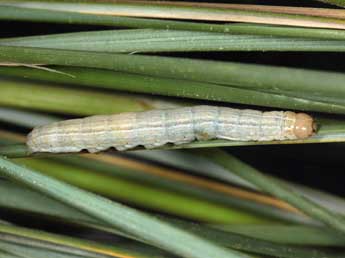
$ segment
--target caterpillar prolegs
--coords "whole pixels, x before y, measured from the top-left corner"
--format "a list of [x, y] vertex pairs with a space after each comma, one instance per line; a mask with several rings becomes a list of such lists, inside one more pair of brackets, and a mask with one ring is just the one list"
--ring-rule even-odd
[[154, 148], [169, 143], [177, 145], [191, 142], [195, 140], [223, 139], [241, 141], [262, 141], [296, 139], [302, 139], [311, 136], [315, 130], [315, 124], [310, 116], [306, 114], [287, 111], [275, 111], [265, 112], [246, 109], [242, 110], [225, 107], [207, 106], [198, 106], [140, 112], [132, 112], [109, 115], [99, 115], [78, 119], [67, 120], [37, 127], [28, 135], [27, 146], [31, 152], [51, 152], [55, 153], [76, 152], [84, 150], [94, 153], [113, 147], [120, 151], [130, 149], [140, 145], [148, 149]]

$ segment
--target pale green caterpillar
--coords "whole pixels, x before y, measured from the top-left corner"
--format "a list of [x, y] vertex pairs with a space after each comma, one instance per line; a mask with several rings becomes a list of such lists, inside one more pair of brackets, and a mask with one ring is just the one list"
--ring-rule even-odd
[[130, 149], [140, 145], [148, 149], [158, 147], [168, 143], [177, 145], [191, 142], [195, 140], [223, 139], [241, 141], [260, 141], [302, 139], [311, 136], [315, 130], [315, 124], [310, 116], [306, 114], [287, 111], [278, 111], [264, 112], [246, 109], [242, 110], [224, 107], [208, 106], [193, 106], [180, 108], [139, 112], [132, 112], [109, 115], [100, 115], [77, 119], [68, 120], [37, 127], [28, 135], [27, 146], [31, 152], [51, 152], [55, 153], [78, 152], [84, 150], [91, 152], [98, 152], [113, 147], [120, 151]]

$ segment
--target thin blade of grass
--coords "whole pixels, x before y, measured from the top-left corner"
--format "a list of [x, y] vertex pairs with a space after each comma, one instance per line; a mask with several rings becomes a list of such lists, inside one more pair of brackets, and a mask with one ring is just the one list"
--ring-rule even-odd
[[[279, 256], [283, 258], [303, 258], [307, 256], [311, 258], [342, 258], [343, 253], [339, 253], [323, 250], [319, 248], [315, 248], [295, 247], [287, 245], [277, 244], [271, 243], [267, 241], [258, 240], [250, 237], [246, 237], [235, 234], [223, 232], [201, 226], [186, 223], [178, 222], [174, 221], [173, 223], [177, 226], [186, 228], [189, 231], [202, 236], [207, 239], [214, 241], [227, 247], [258, 254], [267, 255], [271, 255], [275, 257]], [[124, 256], [118, 255], [119, 258], [141, 257], [143, 256]], [[87, 256], [90, 257], [98, 257], [96, 256]], [[63, 255], [61, 258], [65, 258]]]
[[[269, 254], [273, 254], [282, 253], [282, 257], [290, 257], [294, 255], [297, 257], [303, 257], [301, 252], [309, 252], [313, 249], [300, 249], [289, 246], [284, 247], [284, 246], [277, 245], [267, 242], [261, 242], [254, 239], [251, 237], [255, 236], [255, 232], [248, 238], [242, 237], [238, 235], [209, 229], [201, 225], [195, 225], [185, 222], [183, 227], [218, 242], [228, 246], [234, 246], [234, 248], [260, 253]], [[299, 235], [304, 237], [298, 244], [302, 245], [304, 242], [306, 243], [317, 245], [334, 246], [341, 246], [344, 244], [341, 238], [332, 231], [321, 229], [323, 228], [299, 227], [295, 226], [292, 232], [298, 233]], [[18, 188], [19, 193], [18, 197], [26, 199], [28, 198], [27, 191], [22, 194], [19, 192], [23, 190]], [[286, 239], [282, 234], [281, 239], [282, 242], [286, 241], [292, 244], [296, 243], [291, 239]], [[221, 226], [222, 229], [226, 230], [229, 226]], [[257, 250], [256, 244], [262, 247]], [[286, 252], [287, 247], [291, 251], [287, 253]], [[243, 226], [245, 231], [248, 226]], [[10, 193], [11, 191], [16, 188], [10, 188]], [[40, 201], [41, 196], [36, 199]], [[262, 234], [258, 233], [259, 238]], [[269, 230], [271, 226], [267, 226]], [[19, 204], [19, 209], [22, 207]], [[256, 231], [254, 229], [250, 232]], [[302, 240], [308, 238], [306, 241]], [[40, 209], [44, 209], [44, 205], [43, 207]], [[261, 227], [265, 229], [265, 226]], [[314, 257], [320, 257], [318, 255]]]
[[72, 221], [84, 221], [91, 222], [97, 224], [97, 220], [92, 217], [88, 216], [81, 212], [73, 208], [39, 193], [36, 192], [24, 186], [5, 180], [0, 180], [0, 207], [13, 210], [29, 211], [33, 213], [40, 213], [46, 216], [54, 217], [67, 218]]
[[[9, 252], [23, 257], [24, 258], [47, 258], [45, 257], [54, 258], [78, 258], [87, 257], [94, 258], [91, 256], [82, 256], [70, 254], [68, 254], [60, 252], [47, 250], [43, 248], [34, 247], [17, 244], [14, 244], [7, 241], [4, 241], [0, 239], [0, 248], [5, 250]], [[100, 256], [96, 258], [107, 258], [104, 256]], [[1, 238], [7, 237], [6, 236], [6, 235], [2, 235]], [[136, 257], [132, 257], [130, 258], [134, 258]]]
[[[212, 178], [228, 183], [242, 186], [248, 189], [259, 190], [258, 187], [225, 169], [221, 166], [214, 163], [202, 156], [197, 155], [194, 150], [176, 151], [170, 151], [158, 150], [154, 152], [143, 151], [129, 152], [126, 153], [127, 156], [146, 160], [150, 162], [158, 163], [167, 166], [172, 166], [176, 168], [185, 170], [195, 174], [199, 174], [207, 177]], [[276, 178], [271, 176], [271, 178], [277, 181], [282, 182], [290, 188], [316, 203], [345, 216], [345, 201], [343, 198], [318, 190]], [[310, 221], [303, 221], [304, 224], [310, 223]], [[342, 149], [336, 151], [341, 154]], [[340, 158], [342, 161], [342, 157], [340, 154]], [[324, 150], [329, 153], [329, 150]]]
[[345, 32], [341, 30], [327, 29], [296, 28], [284, 26], [255, 25], [251, 24], [220, 24], [187, 22], [167, 20], [162, 20], [138, 18], [124, 17], [108, 16], [88, 14], [67, 12], [53, 11], [36, 9], [2, 6], [0, 9], [0, 20], [7, 20], [41, 22], [63, 23], [74, 24], [86, 24], [132, 28], [168, 29], [196, 31], [217, 32], [225, 33], [244, 34], [290, 37], [314, 38], [325, 39], [345, 39]]
[[47, 124], [58, 121], [59, 119], [58, 117], [50, 115], [44, 114], [35, 113], [24, 110], [15, 110], [12, 108], [0, 107], [0, 121], [25, 127], [33, 128], [33, 127], [41, 125]]
[[[248, 185], [247, 181], [239, 180], [227, 171], [209, 162], [206, 162], [197, 156], [193, 155], [187, 155], [183, 152], [183, 164], [180, 155], [175, 155], [179, 153], [174, 154], [170, 151], [167, 153], [169, 157], [174, 157], [172, 162], [167, 160], [165, 156], [159, 155], [156, 152], [155, 156], [149, 155], [151, 153], [145, 152], [134, 152], [129, 154], [143, 158], [144, 157], [153, 160], [163, 162], [164, 164], [173, 165], [187, 169], [197, 173], [201, 173], [207, 176], [216, 178], [223, 181], [243, 185], [252, 188], [252, 184]], [[285, 181], [274, 179], [276, 181], [280, 181], [284, 184], [287, 185], [295, 191], [321, 205], [337, 212], [344, 214], [344, 200], [338, 197], [332, 196], [328, 194], [304, 187], [285, 182]], [[185, 161], [186, 159], [189, 160], [190, 164], [194, 164], [193, 167], [189, 166]], [[200, 164], [200, 166], [194, 165], [196, 164]], [[195, 152], [190, 153], [186, 153], [191, 154]], [[161, 153], [164, 154], [165, 152]]]
[[1, 88], [0, 105], [9, 106], [55, 112], [60, 113], [65, 113], [82, 115], [101, 114], [109, 114], [130, 111], [142, 111], [152, 109], [159, 105], [160, 102], [137, 96], [123, 94], [117, 93], [113, 94], [82, 90], [59, 87], [54, 87], [57, 85], [51, 84], [50, 85], [44, 84], [44, 85], [33, 82], [8, 80], [1, 78], [0, 81]]
[[46, 175], [56, 178], [65, 182], [98, 194], [144, 207], [196, 220], [207, 221], [211, 223], [266, 223], [267, 219], [259, 215], [237, 209], [188, 195], [166, 190], [164, 188], [135, 182], [121, 178], [99, 173], [90, 169], [73, 166], [50, 160], [38, 159], [17, 159], [16, 162], [41, 172]]
[[[285, 245], [256, 239], [252, 237], [244, 236], [237, 234], [226, 232], [210, 228], [203, 225], [188, 223], [180, 221], [168, 221], [172, 224], [174, 224], [179, 227], [182, 227], [189, 231], [204, 237], [205, 238], [218, 243], [227, 247], [258, 254], [278, 256], [285, 258], [304, 258], [308, 253], [310, 258], [340, 258], [342, 254], [333, 253], [329, 251], [318, 248], [295, 247], [290, 245]], [[34, 237], [34, 240], [40, 240], [40, 235], [38, 239], [35, 233], [34, 236], [30, 236], [30, 238]], [[336, 234], [329, 233], [330, 238], [336, 238]], [[297, 233], [303, 233], [303, 227], [302, 230]], [[315, 232], [321, 232], [321, 230], [315, 230]], [[133, 256], [124, 256], [128, 258]], [[103, 248], [104, 251], [108, 250]], [[118, 257], [124, 257], [119, 255]]]
[[[340, 40], [344, 38], [345, 34], [343, 30], [325, 29], [303, 28], [284, 26], [261, 25], [257, 25], [241, 23], [234, 23], [232, 24], [218, 25], [214, 30], [218, 32], [227, 33], [239, 34], [262, 35], [266, 36], [289, 37], [313, 38], [318, 39], [331, 39]], [[197, 28], [193, 28], [193, 30], [197, 30]], [[199, 31], [204, 30], [200, 28]], [[204, 29], [206, 30], [206, 25]]]
[[219, 150], [210, 150], [199, 153], [205, 155], [213, 161], [218, 164], [255, 185], [265, 192], [269, 193], [289, 203], [306, 214], [324, 223], [340, 233], [339, 237], [345, 237], [345, 218], [311, 201], [292, 189], [282, 182], [278, 182], [266, 176], [254, 168], [250, 166], [231, 155], [218, 149]]
[[316, 0], [318, 1], [333, 5], [339, 6], [341, 7], [345, 7], [345, 1], [343, 0]]
[[[54, 218], [86, 226], [90, 228], [95, 228], [99, 230], [117, 235], [119, 231], [114, 231], [108, 227], [104, 226], [91, 217], [88, 217], [84, 214], [72, 208], [29, 189], [10, 182], [0, 182], [0, 192], [9, 194], [13, 197], [7, 201], [0, 197], [0, 207], [15, 210], [19, 212], [32, 212], [48, 218], [54, 217]], [[290, 225], [287, 226], [283, 225], [213, 225], [211, 226], [221, 232], [231, 232], [242, 235], [278, 243], [296, 245], [336, 246], [345, 246], [344, 239], [341, 238], [331, 230], [328, 230], [322, 227], [317, 227]], [[206, 226], [198, 224], [201, 231]], [[238, 243], [236, 240], [233, 244]], [[193, 223], [189, 225], [197, 225]], [[28, 205], [29, 202], [33, 205]]]
[[15, 158], [25, 157], [29, 155], [30, 155], [30, 153], [26, 145], [27, 144], [8, 144], [0, 146], [0, 155], [4, 155], [4, 156], [12, 158], [17, 157]]
[[247, 35], [235, 35], [201, 32], [162, 30], [153, 30], [149, 29], [141, 30], [135, 30], [126, 30], [83, 32], [37, 36], [2, 39], [0, 41], [0, 45], [46, 48], [72, 50], [79, 50], [101, 52], [126, 53], [153, 52], [166, 52], [219, 51], [302, 51], [345, 52], [345, 41], [337, 40], [319, 40], [296, 38], [271, 37]]
[[275, 225], [269, 224], [271, 225], [211, 225], [215, 228], [225, 232], [230, 232], [235, 233], [246, 236], [277, 243], [296, 245], [304, 245], [327, 246], [332, 246], [334, 243], [334, 241], [339, 241], [341, 246], [345, 245], [344, 239], [335, 234], [333, 230], [330, 230], [324, 227], [315, 227], [299, 225]]
[[202, 156], [198, 155], [191, 150], [156, 150], [155, 152], [147, 151], [139, 151], [127, 152], [126, 156], [131, 158], [144, 160], [150, 163], [157, 164], [165, 166], [174, 167], [186, 171], [190, 171], [190, 173], [216, 179], [220, 181], [234, 185], [238, 185], [248, 189], [255, 190], [259, 190], [256, 186], [250, 183], [238, 176], [232, 173], [230, 173], [222, 167], [207, 159]]
[[[272, 66], [237, 63], [230, 62], [210, 61], [199, 60], [193, 59], [137, 55], [129, 55], [91, 52], [83, 51], [41, 49], [22, 47], [18, 47], [0, 46], [0, 61], [8, 61], [32, 63], [39, 63], [73, 66], [78, 66], [100, 68], [119, 71], [175, 79], [180, 79], [234, 86], [250, 89], [261, 90], [267, 90], [298, 91], [311, 95], [317, 93], [336, 98], [345, 93], [345, 89], [342, 84], [345, 79], [345, 75], [341, 73], [329, 72]], [[329, 87], [324, 87], [324, 81], [327, 81]], [[331, 106], [329, 112], [333, 112]]]
[[[308, 253], [313, 255], [309, 257], [319, 258], [317, 257], [341, 257], [340, 254], [336, 255], [319, 249], [307, 248], [301, 248], [276, 244], [265, 241], [261, 241], [252, 237], [246, 237], [213, 229], [200, 225], [179, 221], [171, 221], [171, 222], [206, 238], [221, 244], [225, 246], [237, 249], [261, 254], [272, 255], [289, 258], [303, 258]], [[58, 244], [64, 244], [67, 240], [67, 246], [80, 247], [80, 245], [84, 246], [84, 244], [72, 239], [74, 241], [68, 242], [69, 238], [64, 238], [62, 239], [50, 234], [46, 237], [47, 233], [41, 233], [27, 230], [23, 230], [19, 228], [19, 232], [11, 230], [9, 232], [14, 235], [22, 236], [32, 238], [36, 240], [42, 240]], [[343, 244], [339, 239], [339, 237], [331, 231], [326, 231], [326, 241], [334, 239], [342, 246]], [[308, 233], [304, 234], [304, 227], [300, 227], [299, 231], [296, 226], [296, 231], [308, 237]], [[8, 233], [8, 226], [4, 229], [0, 226], [0, 232]], [[310, 233], [320, 232], [323, 230], [315, 228], [315, 230], [311, 230]], [[105, 247], [103, 248], [99, 247], [97, 250], [101, 249], [102, 250], [108, 250], [110, 249]], [[88, 244], [86, 248], [93, 250], [93, 247]], [[321, 243], [323, 241], [321, 237]]]
[[10, 225], [11, 223], [2, 219], [0, 219], [0, 224], [6, 225]]
[[331, 17], [335, 18], [344, 19], [345, 14], [344, 10], [331, 8], [321, 8], [305, 7], [301, 6], [297, 7], [291, 6], [283, 6], [265, 5], [243, 4], [220, 3], [204, 2], [185, 2], [169, 1], [161, 2], [155, 1], [133, 0], [121, 0], [120, 3], [154, 4], [168, 6], [183, 6], [200, 7], [221, 8], [225, 9], [246, 10], [275, 13], [300, 14], [310, 16]]
[[101, 244], [93, 241], [89, 241], [73, 237], [45, 232], [17, 226], [0, 225], [0, 232], [1, 234], [0, 239], [7, 242], [33, 248], [45, 249], [53, 252], [53, 251], [85, 257], [99, 258], [108, 257], [129, 258], [131, 257], [136, 258], [136, 257], [140, 258], [159, 257], [162, 255], [166, 255], [162, 251], [142, 245], [138, 244], [138, 248], [129, 248], [124, 244], [119, 241], [114, 244], [110, 245]]
[[[148, 183], [151, 185], [160, 186], [167, 189], [206, 199], [215, 203], [220, 203], [245, 210], [250, 210], [255, 213], [261, 214], [274, 217], [275, 212], [282, 210], [286, 212], [299, 214], [297, 210], [286, 204], [269, 196], [261, 195], [257, 192], [243, 191], [242, 189], [223, 184], [186, 174], [178, 170], [174, 170], [148, 164], [138, 161], [113, 155], [88, 155], [81, 157], [72, 157], [56, 158], [62, 162], [86, 168], [87, 167], [106, 174], [122, 177], [144, 183]], [[280, 219], [280, 215], [275, 217]]]
[[1, 4], [4, 6], [12, 6], [16, 7], [60, 11], [64, 11], [80, 13], [114, 16], [161, 18], [166, 19], [181, 19], [194, 20], [223, 21], [232, 22], [230, 21], [270, 24], [308, 27], [327, 28], [345, 29], [345, 21], [340, 19], [308, 16], [303, 15], [279, 14], [264, 12], [241, 10], [235, 10], [219, 8], [192, 7], [188, 6], [166, 6], [155, 4], [135, 4], [109, 3], [111, 4], [94, 2], [84, 3], [50, 2], [19, 1], [15, 2], [6, 2]]
[[108, 200], [101, 197], [74, 187], [20, 166], [3, 158], [0, 158], [0, 170], [3, 175], [30, 186], [44, 193], [76, 208], [114, 227], [117, 227], [125, 231], [149, 242], [154, 246], [158, 247], [184, 257], [198, 258], [205, 257], [221, 257], [228, 258], [251, 257], [238, 252], [225, 249], [208, 241], [186, 232], [152, 217], [125, 206]]
[[[271, 90], [266, 90], [263, 92], [274, 94], [281, 94], [285, 96], [296, 98], [320, 102], [319, 101], [328, 103], [332, 103], [337, 105], [341, 105], [345, 104], [345, 102], [343, 98], [339, 98], [325, 95], [326, 96], [321, 95], [316, 92], [313, 94], [314, 93], [304, 92], [293, 91], [281, 90], [277, 90], [269, 89]], [[339, 92], [343, 91], [339, 88]]]
[[[0, 183], [1, 187], [0, 192], [6, 196], [11, 196], [7, 198], [0, 198], [0, 209], [15, 214], [19, 217], [22, 215], [27, 215], [32, 218], [41, 218], [51, 223], [63, 224], [76, 227], [77, 228], [82, 228], [101, 231], [105, 233], [110, 233], [122, 237], [138, 241], [145, 243], [145, 242], [119, 230], [111, 227], [99, 221], [93, 217], [87, 215], [72, 207], [34, 191], [24, 186], [5, 180], [1, 180]], [[12, 196], [9, 194], [15, 194]]]
[[2, 258], [24, 258], [26, 257], [16, 255], [12, 253], [10, 253], [4, 250], [0, 249], [0, 254]]
[[[126, 27], [133, 28], [158, 28], [169, 29], [171, 25], [175, 28], [186, 29], [186, 27], [193, 29], [199, 29], [201, 26], [196, 23], [187, 23], [175, 21], [164, 21], [153, 19], [148, 19], [125, 17], [118, 17], [98, 15], [79, 13], [64, 11], [54, 11], [42, 9], [29, 8], [25, 8], [1, 5], [0, 12], [0, 19], [3, 20], [28, 21], [35, 22], [48, 22], [57, 23], [80, 24]], [[210, 25], [205, 26], [205, 30], [210, 30]]]
[[[82, 256], [63, 253], [55, 251], [52, 251], [41, 248], [22, 245], [16, 243], [14, 244], [7, 241], [0, 240], [0, 248], [20, 256], [24, 258], [47, 258], [45, 257], [54, 258], [78, 258], [87, 257], [94, 258], [91, 256]], [[106, 258], [106, 256], [99, 256], [99, 258]], [[130, 258], [134, 258], [136, 257], [132, 257]]]
[[324, 250], [317, 248], [299, 247], [288, 245], [278, 244], [253, 238], [254, 237], [245, 237], [241, 235], [222, 231], [215, 230], [204, 226], [200, 226], [196, 224], [186, 223], [182, 221], [174, 221], [176, 224], [181, 226], [194, 233], [202, 236], [210, 240], [214, 240], [223, 245], [227, 247], [250, 252], [267, 255], [274, 257], [295, 258], [303, 258], [307, 257], [314, 258], [321, 258], [325, 257], [334, 258], [342, 258], [345, 253], [339, 252], [340, 253]]
[[[153, 94], [167, 96], [206, 100], [272, 107], [294, 109], [325, 112], [345, 113], [345, 105], [337, 105], [325, 102], [315, 101], [308, 99], [284, 96], [285, 95], [262, 92], [258, 90], [250, 90], [211, 83], [199, 82], [187, 80], [165, 78], [117, 72], [107, 70], [72, 67], [58, 67], [59, 70], [68, 72], [74, 75], [74, 78], [59, 75], [35, 69], [15, 67], [0, 67], [0, 74], [7, 76], [12, 76], [21, 78], [38, 80], [51, 83], [56, 83], [56, 82], [93, 88], [97, 88], [113, 90], [120, 90], [129, 92]], [[150, 104], [157, 106], [155, 102]]]
[[[344, 19], [345, 12], [341, 9], [327, 8], [300, 7], [288, 6], [263, 5], [249, 4], [239, 4], [223, 3], [201, 2], [191, 2], [185, 1], [181, 2], [177, 1], [166, 1], [162, 2], [158, 1], [136, 0], [120, 0], [115, 3], [125, 4], [144, 5], [165, 6], [194, 7], [209, 8], [231, 9], [236, 10], [245, 10], [262, 12], [290, 14], [298, 14], [310, 16], [329, 17], [335, 18]], [[84, 3], [97, 3], [97, 1], [91, 1], [84, 1]], [[110, 1], [103, 1], [103, 3], [114, 4], [114, 2]], [[344, 0], [329, 0], [332, 1], [336, 1], [340, 2]], [[54, 2], [62, 2], [58, 0]], [[78, 3], [78, 0], [73, 2]], [[324, 1], [327, 2], [327, 0]]]

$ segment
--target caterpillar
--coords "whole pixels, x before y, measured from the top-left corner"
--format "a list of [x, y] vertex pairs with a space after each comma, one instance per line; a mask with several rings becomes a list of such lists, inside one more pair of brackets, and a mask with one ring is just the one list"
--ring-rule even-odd
[[168, 143], [178, 145], [191, 142], [195, 140], [223, 139], [241, 141], [263, 141], [278, 140], [301, 139], [309, 137], [315, 132], [316, 127], [312, 117], [304, 113], [296, 113], [288, 111], [275, 111], [265, 112], [247, 109], [240, 110], [231, 108], [202, 105], [198, 106], [169, 109], [159, 109], [141, 112], [130, 112], [111, 115], [99, 115], [78, 119], [66, 120], [34, 128], [27, 138], [27, 145], [30, 152], [50, 152], [55, 153], [78, 152], [85, 150], [94, 153], [113, 147], [120, 151], [126, 150], [139, 146], [143, 146], [148, 149], [158, 147]]

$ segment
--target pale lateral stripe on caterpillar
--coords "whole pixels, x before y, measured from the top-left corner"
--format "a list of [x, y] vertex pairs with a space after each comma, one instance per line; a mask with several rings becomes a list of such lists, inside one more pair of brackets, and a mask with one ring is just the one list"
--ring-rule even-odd
[[140, 112], [132, 112], [110, 115], [100, 115], [77, 119], [68, 120], [37, 127], [28, 135], [27, 146], [31, 152], [52, 152], [56, 153], [71, 152], [78, 152], [85, 149], [91, 152], [98, 152], [113, 147], [120, 151], [133, 148], [140, 145], [148, 149], [171, 143], [178, 145], [196, 140], [221, 139], [241, 141], [262, 141], [296, 139], [306, 138], [312, 135], [315, 130], [315, 125], [312, 118], [308, 114], [285, 111], [278, 111], [264, 112], [246, 109], [242, 110], [224, 107], [205, 106], [188, 107]]

